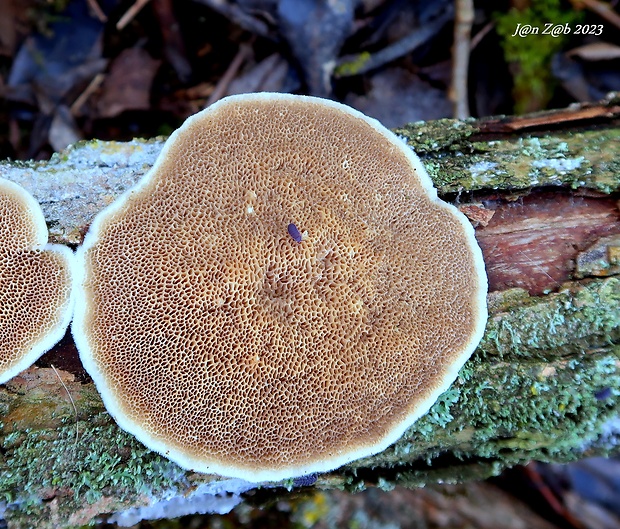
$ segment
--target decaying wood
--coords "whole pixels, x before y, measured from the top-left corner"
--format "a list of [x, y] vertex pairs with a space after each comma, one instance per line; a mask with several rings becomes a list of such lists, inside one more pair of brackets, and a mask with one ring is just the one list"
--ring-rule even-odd
[[[149, 450], [118, 429], [105, 410], [68, 337], [30, 369], [0, 388], [0, 504], [6, 508], [4, 515], [11, 527], [54, 527], [83, 524], [95, 518], [141, 506], [156, 506], [157, 511], [128, 511], [114, 519], [131, 523], [141, 516], [176, 515], [195, 509], [194, 501], [213, 511], [224, 511], [239, 501], [261, 501], [300, 486], [359, 490], [367, 486], [420, 485], [441, 480], [454, 482], [490, 476], [511, 465], [530, 460], [564, 461], [584, 456], [608, 454], [620, 441], [620, 130], [617, 97], [599, 105], [563, 111], [564, 119], [573, 111], [580, 121], [558, 120], [557, 113], [526, 118], [479, 121], [446, 120], [408, 126], [398, 131], [421, 156], [443, 197], [459, 206], [475, 224], [488, 271], [490, 316], [484, 339], [456, 382], [425, 415], [390, 449], [327, 474], [279, 483], [256, 485], [187, 472]], [[25, 186], [42, 203], [53, 241], [78, 246], [93, 216], [138, 179], [153, 162], [163, 143], [160, 139], [122, 143], [92, 141], [76, 145], [45, 163], [1, 163], [0, 175]], [[509, 124], [529, 119], [527, 128]]]

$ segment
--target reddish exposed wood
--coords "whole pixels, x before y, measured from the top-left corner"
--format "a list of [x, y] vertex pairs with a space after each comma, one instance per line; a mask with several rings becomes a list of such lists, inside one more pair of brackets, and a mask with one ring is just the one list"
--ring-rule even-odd
[[577, 254], [595, 242], [598, 238], [620, 233], [620, 215], [616, 197], [599, 198], [583, 196], [564, 190], [548, 191], [538, 191], [512, 202], [505, 200], [494, 200], [484, 201], [487, 208], [496, 211], [487, 226], [478, 228], [476, 234], [483, 252], [488, 274], [490, 291], [498, 291], [514, 287], [524, 288], [534, 295], [539, 295], [548, 290], [557, 290], [561, 283], [571, 279]]
[[587, 105], [583, 104], [582, 108], [576, 109], [571, 108], [534, 113], [524, 116], [511, 116], [503, 118], [497, 118], [481, 121], [479, 127], [479, 134], [492, 133], [510, 133], [533, 128], [547, 128], [551, 126], [565, 125], [566, 126], [584, 121], [604, 118], [605, 119], [620, 117], [620, 105], [593, 104]]
[[494, 210], [487, 209], [478, 205], [472, 204], [468, 204], [459, 206], [458, 209], [468, 217], [475, 227], [479, 225], [483, 226], [487, 226], [495, 213]]

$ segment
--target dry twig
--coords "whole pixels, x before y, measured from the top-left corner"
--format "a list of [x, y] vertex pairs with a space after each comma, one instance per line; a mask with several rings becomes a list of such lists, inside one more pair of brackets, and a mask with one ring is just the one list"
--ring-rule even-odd
[[491, 30], [495, 27], [495, 21], [490, 21], [477, 33], [472, 37], [470, 45], [470, 53], [474, 49]]
[[620, 15], [613, 10], [609, 4], [598, 0], [571, 0], [574, 6], [579, 8], [584, 6], [604, 19], [618, 28], [620, 28]]
[[137, 14], [150, 0], [136, 0], [134, 4], [129, 8], [117, 23], [116, 26], [117, 30], [122, 30]]
[[450, 99], [453, 103], [454, 113], [454, 117], [458, 119], [464, 119], [470, 116], [468, 101], [468, 70], [470, 50], [471, 32], [474, 16], [473, 0], [455, 0], [455, 13], [454, 36], [452, 71], [452, 80], [449, 92]]
[[50, 364], [50, 366], [53, 370], [66, 392], [73, 407], [75, 416], [75, 420], [76, 434], [74, 448], [74, 450], [77, 446], [79, 438], [78, 415], [78, 411], [72, 396], [64, 382], [53, 364]]
[[103, 23], [107, 22], [108, 18], [104, 12], [102, 10], [97, 1], [98, 0], [87, 0], [88, 5], [99, 21]]
[[252, 55], [252, 49], [250, 44], [245, 43], [240, 45], [239, 50], [229, 65], [223, 76], [221, 77], [207, 101], [206, 106], [209, 106], [224, 96], [228, 87], [245, 61]]
[[85, 89], [75, 100], [70, 107], [71, 114], [75, 116], [80, 113], [81, 108], [84, 104], [89, 98], [100, 86], [105, 78], [105, 74], [99, 73], [93, 78]]

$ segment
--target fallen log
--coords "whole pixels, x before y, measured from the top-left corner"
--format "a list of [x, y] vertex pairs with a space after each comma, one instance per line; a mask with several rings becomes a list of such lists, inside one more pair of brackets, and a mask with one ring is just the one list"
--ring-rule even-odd
[[[257, 484], [189, 472], [149, 450], [118, 428], [106, 411], [91, 380], [83, 369], [69, 334], [33, 367], [0, 387], [0, 506], [10, 527], [69, 527], [107, 518], [130, 525], [143, 517], [169, 517], [197, 511], [225, 512], [241, 501], [264, 502], [297, 487], [309, 486], [357, 491], [369, 486], [418, 486], [439, 481], [458, 482], [492, 476], [507, 467], [532, 460], [563, 462], [593, 455], [609, 455], [620, 442], [620, 130], [620, 99], [614, 94], [602, 103], [528, 116], [466, 121], [448, 120], [412, 124], [397, 131], [422, 158], [442, 197], [458, 206], [475, 225], [489, 275], [489, 320], [484, 338], [450, 390], [388, 450], [325, 474], [276, 483]], [[93, 141], [78, 143], [46, 162], [1, 162], [0, 176], [21, 184], [42, 204], [50, 232], [50, 242], [79, 246], [93, 216], [148, 171], [163, 144], [162, 138], [124, 143]]]

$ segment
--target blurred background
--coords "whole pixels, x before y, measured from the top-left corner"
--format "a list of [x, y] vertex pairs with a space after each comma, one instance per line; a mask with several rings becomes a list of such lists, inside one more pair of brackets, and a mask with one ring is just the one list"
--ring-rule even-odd
[[[0, 0], [0, 159], [46, 159], [75, 141], [93, 138], [118, 141], [169, 134], [187, 117], [226, 95], [245, 92], [276, 91], [316, 95], [347, 103], [393, 128], [418, 120], [523, 113], [601, 99], [609, 92], [620, 90], [620, 2], [591, 0], [163, 0]], [[458, 485], [439, 484], [415, 491], [370, 489], [354, 495], [333, 491], [301, 490], [267, 504], [254, 497], [228, 514], [198, 516], [141, 524], [139, 528], [221, 528], [250, 527], [384, 529], [409, 528], [620, 529], [620, 460], [589, 459], [568, 465], [533, 464], [508, 471], [489, 482]]]
[[349, 104], [393, 127], [417, 120], [532, 112], [540, 109], [564, 107], [574, 101], [595, 101], [620, 88], [620, 17], [617, 0], [608, 3], [594, 0], [232, 0], [0, 0], [0, 158], [43, 159], [80, 139], [124, 140], [170, 134], [185, 118], [225, 95], [244, 92], [281, 91], [328, 97]]

